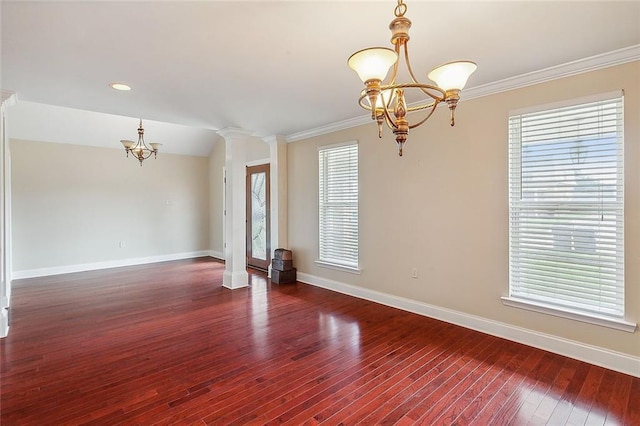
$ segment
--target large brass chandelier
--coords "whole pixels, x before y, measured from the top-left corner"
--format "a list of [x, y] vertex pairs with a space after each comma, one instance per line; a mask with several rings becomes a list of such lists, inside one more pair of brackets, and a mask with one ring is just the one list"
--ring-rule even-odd
[[[476, 63], [469, 61], [460, 61], [448, 63], [434, 69], [427, 75], [436, 85], [420, 83], [416, 78], [411, 67], [407, 45], [410, 38], [408, 32], [412, 23], [405, 15], [407, 7], [402, 0], [398, 0], [394, 12], [396, 17], [389, 26], [392, 33], [391, 41], [395, 48], [374, 47], [358, 51], [348, 58], [348, 64], [359, 76], [365, 85], [358, 102], [362, 108], [371, 111], [371, 116], [378, 124], [378, 134], [381, 139], [383, 121], [392, 130], [396, 137], [399, 155], [403, 155], [403, 147], [408, 135], [409, 130], [419, 126], [429, 119], [439, 104], [445, 102], [449, 106], [451, 127], [455, 125], [454, 112], [460, 97], [460, 92], [464, 87], [469, 77], [477, 68]], [[403, 57], [411, 82], [397, 83], [400, 57]], [[414, 89], [421, 92], [422, 100], [407, 106], [404, 92], [408, 89]], [[425, 115], [412, 125], [407, 118], [407, 114], [421, 110]], [[383, 83], [391, 67], [393, 67], [391, 75], [387, 83]]]
[[138, 141], [136, 142], [129, 140], [122, 140], [120, 141], [124, 147], [128, 158], [130, 152], [138, 161], [139, 161], [141, 167], [144, 160], [148, 158], [153, 154], [156, 159], [159, 148], [162, 144], [158, 143], [150, 143], [147, 145], [144, 140], [144, 130], [142, 124], [142, 119], [140, 119], [138, 130]]

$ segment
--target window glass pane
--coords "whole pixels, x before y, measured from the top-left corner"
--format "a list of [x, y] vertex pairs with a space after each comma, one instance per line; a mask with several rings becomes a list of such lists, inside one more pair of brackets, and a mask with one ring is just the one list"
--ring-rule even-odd
[[325, 148], [319, 150], [319, 240], [320, 244], [319, 251], [320, 260], [338, 265], [353, 267], [358, 267], [358, 154], [357, 143]]
[[623, 186], [623, 152], [622, 97], [510, 117], [510, 295], [583, 312], [622, 318], [624, 313]]
[[257, 259], [266, 260], [267, 253], [266, 224], [267, 213], [266, 208], [266, 173], [255, 173], [251, 175], [251, 218], [252, 230], [251, 243], [252, 257]]

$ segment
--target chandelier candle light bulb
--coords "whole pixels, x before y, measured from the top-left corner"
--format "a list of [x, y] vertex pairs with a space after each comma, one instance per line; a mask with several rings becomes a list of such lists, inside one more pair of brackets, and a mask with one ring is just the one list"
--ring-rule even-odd
[[451, 126], [455, 125], [454, 111], [457, 105], [459, 98], [459, 92], [464, 88], [469, 77], [476, 70], [477, 65], [470, 61], [460, 61], [442, 65], [434, 69], [428, 74], [428, 78], [435, 82], [440, 87], [445, 91], [445, 100], [449, 106], [451, 112], [450, 121]]
[[[451, 112], [450, 125], [455, 125], [454, 112], [460, 97], [460, 92], [464, 87], [469, 77], [477, 68], [476, 64], [470, 61], [461, 61], [448, 63], [434, 69], [427, 76], [438, 85], [420, 83], [415, 77], [410, 62], [407, 47], [411, 22], [408, 18], [404, 17], [407, 7], [402, 0], [397, 0], [397, 5], [394, 12], [396, 17], [389, 26], [392, 33], [391, 41], [395, 49], [379, 47], [364, 49], [352, 54], [347, 63], [358, 75], [365, 85], [365, 89], [361, 91], [359, 103], [362, 108], [371, 111], [371, 117], [378, 123], [380, 139], [382, 135], [382, 122], [386, 123], [396, 136], [399, 156], [403, 155], [403, 147], [410, 129], [420, 126], [430, 118], [438, 104], [446, 102]], [[404, 93], [408, 89], [418, 89], [426, 99], [415, 105], [407, 106]], [[400, 58], [404, 58], [404, 62], [412, 82], [396, 83]], [[407, 115], [412, 112], [425, 110], [425, 115], [417, 123], [409, 123]], [[387, 84], [383, 82], [392, 67], [392, 72]]]
[[349, 66], [356, 71], [361, 79], [365, 83], [370, 80], [376, 80], [381, 81], [385, 79], [391, 66], [398, 60], [398, 54], [389, 48], [376, 47], [362, 50], [352, 55], [348, 61]]

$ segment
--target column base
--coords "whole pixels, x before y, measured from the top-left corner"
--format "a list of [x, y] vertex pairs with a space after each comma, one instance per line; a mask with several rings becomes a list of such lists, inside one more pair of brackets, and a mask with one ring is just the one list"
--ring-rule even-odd
[[2, 338], [7, 337], [9, 330], [9, 313], [7, 308], [4, 308], [0, 309], [0, 338]]
[[223, 274], [223, 287], [230, 289], [234, 289], [243, 288], [248, 286], [248, 273], [245, 271], [232, 272], [226, 271]]

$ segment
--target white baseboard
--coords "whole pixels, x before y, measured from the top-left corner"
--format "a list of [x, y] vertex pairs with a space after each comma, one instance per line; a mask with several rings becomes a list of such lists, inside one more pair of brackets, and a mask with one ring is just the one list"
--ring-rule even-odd
[[8, 310], [7, 308], [3, 308], [1, 309], [0, 310], [0, 338], [2, 338], [7, 337], [9, 330], [9, 325]]
[[212, 250], [208, 252], [210, 257], [216, 258], [216, 259], [225, 261], [225, 253]]
[[128, 266], [147, 264], [167, 261], [178, 260], [200, 257], [210, 256], [211, 251], [199, 251], [195, 252], [179, 253], [131, 259], [124, 259], [109, 261], [52, 267], [18, 271], [13, 271], [13, 279], [31, 278], [38, 277], [70, 273]]
[[543, 333], [436, 306], [413, 300], [323, 278], [304, 273], [298, 272], [297, 277], [298, 281], [403, 310], [443, 321], [548, 351], [637, 377], [640, 377], [640, 358]]

